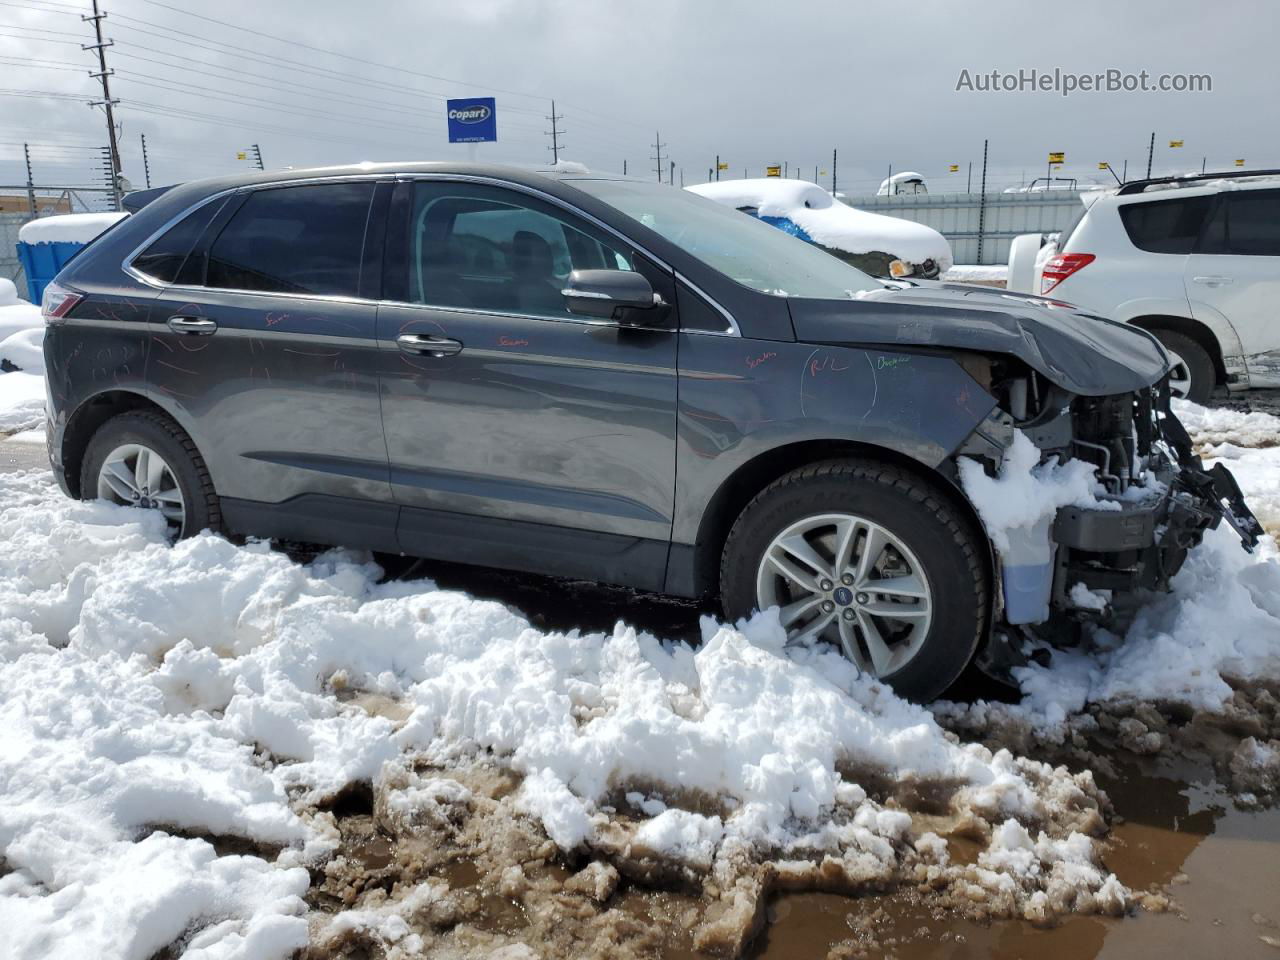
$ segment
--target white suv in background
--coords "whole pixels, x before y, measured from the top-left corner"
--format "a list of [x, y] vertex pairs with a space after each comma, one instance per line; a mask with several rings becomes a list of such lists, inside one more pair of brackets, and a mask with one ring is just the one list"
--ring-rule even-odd
[[1173, 390], [1193, 400], [1204, 401], [1219, 383], [1234, 391], [1255, 387], [1280, 387], [1280, 171], [1243, 171], [1236, 173], [1136, 181], [1108, 191], [1086, 194], [1078, 217], [1063, 230], [1054, 255], [1036, 265], [1033, 293], [1048, 294], [1103, 316], [1145, 328], [1157, 336], [1174, 356]]

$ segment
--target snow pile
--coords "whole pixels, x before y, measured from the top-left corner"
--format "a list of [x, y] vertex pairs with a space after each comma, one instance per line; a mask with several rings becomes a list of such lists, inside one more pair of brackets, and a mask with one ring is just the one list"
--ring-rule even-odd
[[1229, 443], [1239, 447], [1255, 448], [1280, 446], [1280, 418], [1269, 414], [1258, 412], [1245, 413], [1225, 408], [1207, 408], [1184, 400], [1174, 399], [1171, 404], [1175, 414], [1198, 444], [1218, 444]]
[[[15, 293], [11, 300], [6, 301], [3, 287], [0, 287], [0, 343], [17, 332], [44, 326], [39, 307], [17, 297]], [[13, 284], [9, 281], [5, 280], [0, 283], [7, 284], [12, 290]]]
[[1030, 531], [1051, 520], [1060, 507], [1073, 504], [1094, 509], [1119, 509], [1119, 505], [1108, 501], [1099, 501], [1094, 493], [1098, 486], [1093, 465], [1073, 458], [1062, 465], [1055, 459], [1040, 465], [1040, 450], [1021, 430], [1015, 430], [1014, 439], [996, 477], [987, 476], [980, 462], [969, 458], [957, 458], [962, 486], [979, 514], [993, 543], [1002, 554], [1009, 553], [1011, 535], [1018, 531]]
[[43, 374], [33, 374], [21, 372], [0, 373], [0, 435], [36, 428], [44, 424], [45, 418], [46, 390]]
[[950, 247], [943, 235], [927, 226], [902, 219], [861, 211], [833, 199], [830, 193], [810, 182], [777, 178], [765, 178], [714, 182], [687, 187], [690, 191], [736, 209], [746, 207], [755, 208], [761, 216], [785, 217], [801, 228], [818, 244], [854, 254], [881, 252], [914, 264], [933, 259], [944, 272], [954, 263]]
[[[16, 956], [150, 956], [170, 943], [200, 944], [206, 957], [284, 957], [305, 938], [300, 896], [307, 872], [335, 849], [333, 819], [316, 808], [355, 782], [376, 783], [404, 757], [446, 768], [490, 757], [514, 774], [518, 787], [503, 803], [533, 816], [562, 850], [586, 850], [636, 869], [703, 879], [725, 905], [705, 942], [745, 936], [774, 883], [860, 890], [933, 869], [934, 881], [975, 883], [1021, 910], [1044, 885], [971, 876], [914, 847], [910, 803], [885, 806], [897, 790], [905, 798], [945, 784], [950, 814], [982, 837], [1010, 818], [1058, 840], [1103, 829], [1092, 779], [948, 738], [927, 711], [899, 700], [831, 649], [786, 648], [776, 618], [761, 617], [739, 629], [707, 623], [699, 650], [618, 626], [612, 634], [543, 633], [507, 608], [419, 582], [378, 584], [374, 565], [334, 551], [303, 567], [260, 544], [240, 547], [208, 534], [169, 547], [155, 518], [120, 508], [68, 501], [40, 474], [0, 476], [0, 684], [10, 693], [0, 706], [0, 854], [0, 920]], [[419, 777], [381, 809], [405, 822], [478, 802], [468, 793]], [[361, 690], [399, 701], [410, 712], [401, 724], [338, 698]], [[622, 818], [615, 811], [626, 793], [637, 793], [652, 813]], [[1080, 902], [1103, 895], [1108, 876], [1081, 877]], [[258, 852], [216, 857], [213, 848], [237, 838]], [[392, 916], [347, 918], [398, 935]], [[786, 860], [786, 870], [760, 873], [769, 858]], [[881, 783], [875, 797], [859, 781]]]
[[889, 195], [927, 193], [927, 182], [922, 174], [912, 171], [903, 171], [892, 175], [882, 181], [877, 191], [877, 196], [885, 196]]
[[0, 364], [6, 363], [24, 372], [43, 376], [45, 369], [43, 350], [44, 329], [42, 325], [16, 332], [0, 342]]
[[72, 243], [87, 244], [116, 223], [130, 215], [126, 212], [101, 212], [95, 213], [56, 215], [29, 221], [19, 229], [19, 241], [28, 244], [53, 243]]

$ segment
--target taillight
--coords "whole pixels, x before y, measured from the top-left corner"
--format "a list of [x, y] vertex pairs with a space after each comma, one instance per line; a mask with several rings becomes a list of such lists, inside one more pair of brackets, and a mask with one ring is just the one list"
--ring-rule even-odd
[[73, 308], [84, 299], [84, 295], [63, 287], [56, 283], [52, 282], [45, 287], [41, 305], [41, 313], [46, 324], [55, 323], [66, 317]]
[[1054, 256], [1045, 262], [1042, 272], [1041, 295], [1048, 293], [1061, 282], [1096, 259], [1095, 255], [1083, 253], [1068, 253]]

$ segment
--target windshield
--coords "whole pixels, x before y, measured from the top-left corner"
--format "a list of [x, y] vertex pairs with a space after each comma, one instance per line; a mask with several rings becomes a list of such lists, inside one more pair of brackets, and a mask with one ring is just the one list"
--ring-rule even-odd
[[574, 180], [572, 186], [603, 200], [702, 261], [744, 285], [771, 295], [811, 298], [849, 298], [861, 292], [883, 289], [883, 284], [819, 248], [734, 209], [670, 186], [630, 181]]

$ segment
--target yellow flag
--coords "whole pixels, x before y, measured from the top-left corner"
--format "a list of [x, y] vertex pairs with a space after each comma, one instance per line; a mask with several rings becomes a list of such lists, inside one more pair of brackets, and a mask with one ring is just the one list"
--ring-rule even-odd
[[958, 172], [961, 167], [957, 164], [949, 164], [949, 172]]
[[766, 167], [766, 177], [781, 177], [781, 165], [771, 165]]
[[1065, 152], [1050, 152], [1048, 155], [1048, 162], [1052, 164], [1061, 164], [1065, 162]]
[[1169, 148], [1181, 148], [1184, 144], [1184, 140], [1178, 139], [1180, 140], [1169, 140]]
[[244, 152], [237, 152], [236, 157], [237, 160], [243, 160], [247, 159], [247, 154]]
[[726, 162], [721, 162], [717, 165], [719, 170], [724, 171], [729, 169], [729, 164]]
[[1234, 161], [1236, 167], [1241, 167], [1245, 166], [1245, 159], [1239, 158]]
[[1098, 162], [1098, 170], [1106, 170], [1110, 169], [1109, 163], [1105, 162]]

